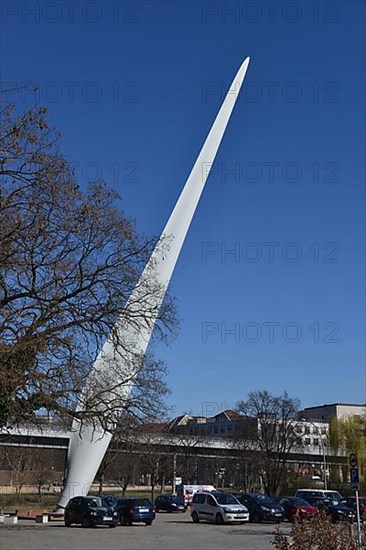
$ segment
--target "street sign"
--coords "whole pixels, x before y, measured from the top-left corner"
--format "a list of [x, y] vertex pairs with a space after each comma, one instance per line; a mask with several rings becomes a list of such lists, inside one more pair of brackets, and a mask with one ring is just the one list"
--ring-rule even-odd
[[352, 453], [349, 456], [349, 463], [351, 468], [357, 468], [358, 462], [357, 463], [357, 458], [356, 454]]
[[353, 468], [351, 466], [350, 471], [350, 476], [351, 484], [352, 488], [358, 489], [359, 487], [359, 474], [358, 469], [357, 467]]

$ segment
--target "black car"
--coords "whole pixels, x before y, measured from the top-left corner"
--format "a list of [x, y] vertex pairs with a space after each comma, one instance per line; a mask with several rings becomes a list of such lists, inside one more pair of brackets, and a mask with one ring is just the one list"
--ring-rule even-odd
[[282, 507], [268, 496], [258, 493], [252, 493], [248, 494], [233, 494], [239, 502], [247, 507], [249, 512], [249, 519], [251, 522], [272, 521], [278, 523], [284, 519], [284, 511]]
[[313, 504], [321, 511], [324, 511], [330, 516], [333, 523], [335, 523], [338, 521], [353, 521], [356, 519], [356, 515], [355, 511], [341, 503], [333, 500], [322, 499]]
[[144, 523], [148, 526], [150, 526], [155, 518], [155, 510], [153, 505], [149, 499], [134, 497], [124, 497], [117, 500], [117, 502], [114, 508], [118, 515], [119, 523], [122, 525], [131, 525], [135, 522], [140, 522]]
[[166, 511], [170, 513], [173, 512], [186, 512], [186, 507], [184, 501], [179, 497], [175, 495], [160, 495], [155, 500], [155, 507], [156, 511]]
[[73, 524], [80, 524], [84, 527], [93, 527], [97, 525], [107, 525], [110, 527], [116, 527], [118, 524], [118, 513], [110, 506], [99, 497], [88, 496], [84, 497], [79, 496], [71, 499], [65, 508], [64, 517], [65, 526], [69, 527]]

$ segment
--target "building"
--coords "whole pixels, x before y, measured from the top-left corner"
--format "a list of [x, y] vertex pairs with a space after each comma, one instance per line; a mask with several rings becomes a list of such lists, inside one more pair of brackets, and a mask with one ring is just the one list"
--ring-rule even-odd
[[310, 407], [305, 408], [302, 412], [302, 416], [305, 420], [323, 422], [330, 422], [331, 417], [336, 417], [338, 420], [355, 416], [362, 417], [366, 417], [366, 405], [343, 403], [334, 403], [332, 404], [327, 404]]
[[250, 422], [244, 416], [232, 410], [228, 409], [211, 417], [193, 416], [187, 414], [176, 417], [169, 423], [169, 432], [173, 434], [179, 435], [226, 438], [233, 437], [238, 430], [238, 427], [245, 423]]

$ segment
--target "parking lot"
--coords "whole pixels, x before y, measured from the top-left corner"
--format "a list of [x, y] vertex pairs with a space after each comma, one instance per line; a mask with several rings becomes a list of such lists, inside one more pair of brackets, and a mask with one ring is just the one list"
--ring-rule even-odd
[[[232, 550], [260, 550], [273, 549], [271, 543], [276, 526], [269, 523], [256, 524], [252, 523], [241, 525], [225, 525], [221, 526], [203, 523], [193, 524], [188, 511], [184, 514], [175, 514], [159, 513], [151, 527], [135, 524], [130, 527], [119, 527], [112, 529], [108, 527], [99, 527], [88, 529], [76, 526], [66, 529], [61, 521], [42, 525], [28, 520], [20, 520], [17, 526], [1, 526], [0, 531], [0, 542], [1, 550], [19, 550], [23, 548], [29, 550], [41, 550], [45, 549], [60, 550], [68, 549], [87, 550], [107, 550], [111, 549], [138, 550], [185, 550], [189, 548], [203, 550], [221, 550], [226, 548]], [[284, 532], [288, 532], [290, 527], [288, 523], [282, 523], [281, 527]]]

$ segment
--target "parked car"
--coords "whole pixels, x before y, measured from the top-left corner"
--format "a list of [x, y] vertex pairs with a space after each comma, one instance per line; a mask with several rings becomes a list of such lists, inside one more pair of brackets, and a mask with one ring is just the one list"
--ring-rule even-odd
[[313, 489], [300, 489], [296, 491], [295, 496], [303, 499], [310, 502], [309, 498], [314, 499], [327, 499], [336, 501], [340, 501], [343, 497], [338, 491], [331, 490]]
[[234, 494], [240, 503], [244, 505], [248, 508], [250, 521], [254, 522], [269, 521], [274, 521], [278, 523], [284, 519], [284, 510], [281, 506], [268, 496], [258, 493], [248, 493], [246, 494]]
[[314, 515], [318, 513], [318, 509], [314, 506], [310, 505], [307, 501], [303, 499], [298, 497], [294, 497], [282, 496], [283, 497], [278, 497], [274, 500], [284, 509], [284, 518], [291, 522], [297, 519], [301, 521], [304, 520], [308, 520], [313, 519]]
[[120, 525], [131, 525], [136, 522], [140, 522], [144, 523], [149, 527], [155, 519], [155, 510], [153, 505], [149, 499], [134, 497], [124, 497], [117, 500], [115, 507]]
[[186, 506], [183, 500], [179, 497], [175, 495], [159, 495], [155, 500], [155, 508], [156, 512], [163, 511], [170, 512], [168, 513], [175, 512], [186, 512]]
[[80, 524], [84, 527], [92, 527], [98, 525], [107, 525], [110, 527], [116, 527], [118, 524], [118, 514], [115, 509], [103, 502], [102, 498], [89, 496], [85, 497], [78, 496], [71, 499], [65, 507], [64, 518], [65, 527], [69, 527], [73, 524]]
[[332, 500], [340, 502], [343, 498], [343, 497], [338, 491], [332, 490], [323, 490], [323, 492], [326, 498], [328, 498]]
[[321, 499], [315, 504], [320, 511], [324, 511], [330, 516], [333, 523], [335, 523], [338, 521], [354, 521], [356, 518], [356, 512], [350, 508], [338, 502], [325, 499]]
[[[348, 496], [350, 497], [346, 497], [341, 500], [341, 504], [342, 504], [352, 509], [352, 510], [356, 511], [356, 497], [354, 496]], [[360, 514], [362, 516], [366, 515], [366, 496], [360, 496], [358, 497]]]
[[218, 492], [212, 493], [198, 492], [194, 494], [191, 507], [191, 515], [193, 522], [197, 523], [202, 520], [219, 524], [230, 523], [244, 523], [250, 520], [248, 510], [244, 505], [240, 504], [234, 496], [228, 493]]

